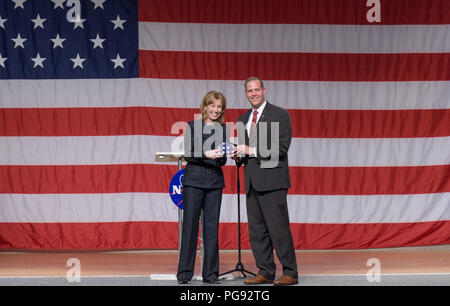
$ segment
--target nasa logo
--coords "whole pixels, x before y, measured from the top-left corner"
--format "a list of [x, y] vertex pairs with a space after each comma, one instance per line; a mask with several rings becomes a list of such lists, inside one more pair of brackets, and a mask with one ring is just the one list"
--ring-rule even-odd
[[182, 183], [184, 175], [184, 169], [182, 169], [176, 173], [172, 178], [170, 182], [169, 189], [169, 194], [173, 203], [178, 207], [178, 208], [183, 209], [183, 187]]

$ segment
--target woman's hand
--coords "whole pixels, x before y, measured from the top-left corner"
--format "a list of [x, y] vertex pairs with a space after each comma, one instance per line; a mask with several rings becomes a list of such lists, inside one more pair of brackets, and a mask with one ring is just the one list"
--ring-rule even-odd
[[224, 156], [224, 154], [221, 149], [217, 149], [213, 150], [205, 151], [205, 156], [210, 159], [215, 159], [220, 158]]

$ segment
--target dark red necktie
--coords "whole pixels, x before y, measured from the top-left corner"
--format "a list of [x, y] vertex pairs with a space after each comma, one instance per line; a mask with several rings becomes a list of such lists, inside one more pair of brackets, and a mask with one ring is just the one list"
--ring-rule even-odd
[[253, 118], [251, 124], [249, 138], [250, 139], [252, 138], [254, 133], [256, 129], [257, 118], [258, 112], [256, 109], [253, 113]]

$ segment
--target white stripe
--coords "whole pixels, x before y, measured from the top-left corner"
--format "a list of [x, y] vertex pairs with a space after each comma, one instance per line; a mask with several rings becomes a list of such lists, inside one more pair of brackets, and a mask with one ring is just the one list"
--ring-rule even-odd
[[[244, 96], [243, 81], [205, 80], [113, 79], [98, 80], [94, 79], [87, 80], [0, 80], [0, 108], [24, 108], [99, 107], [150, 106], [154, 107], [193, 108], [199, 109], [202, 98], [208, 91], [213, 89], [221, 91], [228, 98], [227, 108], [249, 108], [249, 103]], [[418, 109], [435, 109], [450, 108], [450, 81], [434, 82], [312, 82], [294, 81], [265, 81], [266, 93], [266, 98], [273, 103], [285, 108], [298, 109], [365, 109], [369, 110]]]
[[[174, 274], [150, 274], [150, 279], [153, 280], [177, 280], [177, 276]], [[115, 277], [114, 275], [113, 277]]]
[[[144, 272], [143, 274], [131, 275], [87, 275], [81, 276], [81, 279], [98, 278], [137, 278], [148, 277], [152, 280], [177, 280], [176, 275], [174, 274], [151, 274], [148, 276]], [[347, 277], [356, 276], [367, 277], [367, 274], [353, 273], [355, 274], [341, 273], [337, 272], [336, 274], [311, 274], [302, 272], [300, 272], [300, 276], [315, 277]], [[450, 276], [450, 273], [417, 273], [419, 272], [411, 273], [383, 273], [383, 271], [380, 271], [381, 276], [446, 276]], [[0, 276], [1, 281], [2, 280], [29, 279], [66, 279], [62, 276], [30, 276]], [[242, 279], [242, 276], [238, 275], [236, 276], [229, 274], [220, 277], [221, 279], [230, 280], [238, 279]], [[202, 277], [198, 275], [194, 275], [192, 280], [202, 280]], [[221, 253], [228, 250], [220, 250]], [[297, 253], [302, 251], [296, 250]], [[166, 250], [163, 251], [167, 252]]]
[[450, 164], [450, 137], [437, 137], [435, 138], [388, 138], [366, 139], [331, 139], [297, 138], [293, 139], [290, 151], [289, 159], [294, 161], [289, 165], [302, 166], [316, 166], [320, 167], [327, 166], [332, 167], [349, 166], [353, 167], [364, 166], [414, 166]]
[[139, 49], [144, 50], [179, 51], [241, 52], [305, 52], [328, 53], [443, 53], [450, 52], [450, 25], [340, 25], [298, 24], [215, 24], [139, 22]]
[[[399, 277], [406, 276], [450, 276], [450, 273], [385, 273], [380, 271], [380, 275], [383, 276], [401, 276]], [[356, 273], [354, 274], [340, 273], [339, 272], [335, 274], [309, 274], [305, 273], [300, 275], [319, 277], [325, 277], [323, 276], [332, 277], [339, 277], [356, 276], [367, 277], [367, 274], [362, 274]]]
[[107, 194], [0, 194], [0, 222], [29, 222], [33, 223], [40, 222], [114, 222], [137, 221], [157, 221], [178, 222], [178, 208], [171, 201], [169, 194], [153, 193], [109, 193]]
[[[151, 136], [135, 135], [131, 136], [97, 136], [75, 137], [0, 137], [0, 165], [85, 165], [108, 164], [142, 164], [155, 163], [155, 153], [163, 151], [168, 152], [178, 152], [183, 151], [183, 137]], [[434, 138], [384, 138], [366, 139], [338, 138], [334, 139], [326, 138], [294, 138], [289, 149], [289, 166], [298, 166], [336, 167], [345, 166], [414, 166], [450, 164], [450, 137], [436, 137]], [[230, 158], [229, 164], [234, 164]]]
[[450, 207], [448, 204], [450, 200], [450, 193], [440, 193], [436, 194], [398, 195], [381, 195], [333, 196], [310, 195], [290, 196], [288, 201], [289, 207], [289, 213], [295, 223], [384, 223], [421, 222], [443, 220], [450, 220]]
[[[168, 194], [150, 193], [120, 193], [113, 194], [0, 194], [0, 222], [28, 222], [32, 223], [43, 222], [112, 222], [145, 221], [178, 222], [178, 212], [176, 206], [171, 202]], [[410, 222], [423, 222], [445, 220], [450, 220], [450, 210], [448, 204], [450, 200], [450, 193], [441, 193], [437, 194], [397, 195], [332, 196], [310, 195], [288, 195], [288, 206], [291, 223], [387, 223]], [[237, 200], [236, 195], [224, 194], [222, 200], [220, 222], [237, 223]], [[247, 222], [245, 196], [241, 194], [241, 222]]]

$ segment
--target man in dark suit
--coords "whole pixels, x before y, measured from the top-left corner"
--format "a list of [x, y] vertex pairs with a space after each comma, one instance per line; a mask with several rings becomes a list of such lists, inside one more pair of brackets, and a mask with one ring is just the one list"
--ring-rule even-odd
[[[238, 145], [235, 150], [237, 165], [245, 164], [245, 185], [250, 244], [259, 271], [255, 277], [244, 280], [245, 284], [255, 284], [272, 283], [276, 285], [290, 285], [298, 283], [298, 273], [294, 246], [289, 224], [289, 218], [287, 206], [287, 189], [291, 187], [288, 164], [288, 152], [292, 136], [290, 115], [286, 110], [271, 104], [265, 100], [265, 89], [262, 80], [257, 77], [251, 77], [245, 81], [245, 93], [252, 108], [239, 117], [237, 124], [238, 128]], [[283, 267], [282, 276], [275, 281], [276, 266], [274, 260], [273, 247]]]

